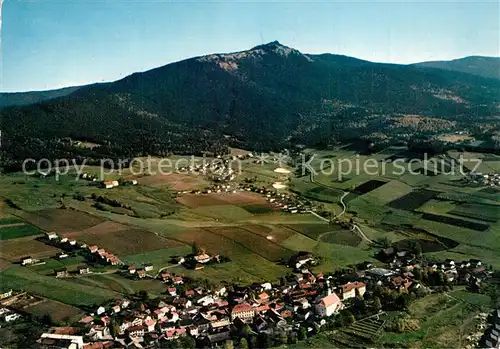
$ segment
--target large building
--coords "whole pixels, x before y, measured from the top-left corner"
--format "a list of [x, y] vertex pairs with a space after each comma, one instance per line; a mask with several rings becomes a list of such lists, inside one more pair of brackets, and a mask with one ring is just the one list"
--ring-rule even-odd
[[252, 321], [252, 320], [255, 315], [255, 310], [251, 305], [247, 304], [238, 304], [232, 309], [231, 314], [231, 318], [233, 321], [237, 318], [238, 318], [244, 322], [248, 322]]
[[362, 282], [356, 282], [348, 282], [338, 289], [337, 293], [342, 300], [350, 299], [351, 298], [355, 298], [357, 294], [363, 296], [366, 291], [366, 284]]
[[338, 312], [343, 308], [343, 304], [340, 299], [335, 293], [332, 293], [321, 299], [321, 300], [317, 305], [316, 303], [315, 309], [318, 315], [322, 317], [330, 316]]

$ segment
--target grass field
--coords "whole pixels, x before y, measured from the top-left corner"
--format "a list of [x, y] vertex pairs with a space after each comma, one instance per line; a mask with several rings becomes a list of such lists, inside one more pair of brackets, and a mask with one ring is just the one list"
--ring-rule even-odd
[[8, 240], [4, 240], [0, 241], [0, 245], [1, 257], [12, 262], [19, 262], [20, 258], [28, 256], [31, 256], [35, 258], [51, 257], [56, 255], [61, 250], [57, 248], [43, 243], [37, 240], [32, 236]]
[[183, 256], [188, 254], [192, 252], [191, 246], [187, 245], [180, 245], [182, 246], [168, 248], [164, 249], [142, 253], [126, 255], [122, 256], [122, 261], [127, 264], [133, 264], [139, 266], [145, 263], [152, 263], [157, 271], [161, 267], [169, 266], [169, 262], [173, 256]]
[[460, 216], [471, 218], [478, 219], [490, 222], [497, 222], [500, 218], [500, 206], [487, 205], [475, 204], [461, 204], [452, 209], [449, 213]]
[[52, 321], [56, 323], [63, 322], [68, 323], [72, 323], [78, 321], [85, 313], [78, 308], [59, 302], [53, 300], [45, 299], [40, 303], [33, 305], [23, 309], [26, 312], [36, 317], [41, 317], [46, 314], [50, 314]]
[[409, 316], [420, 324], [420, 329], [413, 332], [399, 333], [386, 333], [380, 340], [380, 344], [384, 346], [413, 347], [438, 348], [463, 348], [466, 343], [465, 338], [475, 330], [474, 322], [476, 321], [475, 317], [480, 311], [482, 307], [487, 307], [489, 299], [483, 295], [479, 295], [460, 291], [454, 291], [448, 296], [441, 294], [432, 295], [417, 300], [410, 305]]
[[166, 248], [179, 246], [179, 243], [152, 232], [127, 226], [114, 222], [105, 222], [77, 233], [65, 234], [65, 236], [90, 244], [94, 244], [106, 249], [113, 253], [118, 255], [142, 253]]
[[29, 224], [19, 223], [13, 223], [11, 224], [6, 224], [0, 225], [0, 240], [6, 240], [24, 237], [34, 235], [39, 235], [43, 233], [38, 228], [34, 226]]
[[58, 279], [52, 276], [47, 276], [37, 273], [29, 268], [21, 267], [13, 265], [1, 273], [2, 286], [9, 287], [18, 290], [23, 290], [36, 295], [45, 296], [63, 303], [77, 306], [84, 305], [89, 305], [100, 304], [112, 298], [120, 297], [119, 293], [106, 289], [102, 289], [89, 286], [78, 285], [68, 280]]
[[102, 222], [102, 220], [96, 217], [78, 211], [59, 209], [43, 209], [32, 212], [26, 212], [21, 215], [23, 219], [45, 231], [50, 232], [65, 233], [78, 231], [90, 228], [91, 227]]

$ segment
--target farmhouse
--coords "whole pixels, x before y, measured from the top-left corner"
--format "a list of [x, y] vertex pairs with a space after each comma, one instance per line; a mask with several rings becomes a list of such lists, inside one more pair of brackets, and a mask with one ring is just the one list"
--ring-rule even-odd
[[62, 252], [58, 254], [57, 257], [59, 259], [65, 259], [69, 257], [70, 256], [66, 253]]
[[195, 261], [199, 263], [208, 263], [211, 259], [211, 257], [207, 254], [205, 252], [194, 257]]
[[35, 261], [35, 260], [30, 256], [28, 256], [21, 259], [21, 265], [25, 266], [30, 265], [36, 262]]
[[154, 268], [152, 264], [148, 263], [147, 263], [143, 265], [145, 271], [152, 271]]
[[58, 278], [67, 277], [68, 275], [67, 269], [65, 268], [59, 268], [61, 269], [56, 269], [55, 268], [54, 273], [57, 279]]
[[128, 270], [130, 274], [134, 274], [136, 271], [136, 267], [134, 265], [130, 265], [128, 268]]
[[54, 240], [58, 238], [58, 235], [54, 232], [48, 232], [50, 233], [46, 233], [46, 238], [50, 240]]
[[103, 181], [102, 183], [102, 187], [106, 189], [110, 189], [116, 187], [120, 186], [119, 185], [118, 181], [114, 180], [112, 181]]
[[0, 300], [2, 300], [11, 297], [13, 293], [13, 290], [11, 289], [4, 289], [0, 290]]
[[88, 266], [79, 266], [78, 269], [78, 273], [82, 275], [82, 274], [86, 274], [90, 273], [90, 270]]

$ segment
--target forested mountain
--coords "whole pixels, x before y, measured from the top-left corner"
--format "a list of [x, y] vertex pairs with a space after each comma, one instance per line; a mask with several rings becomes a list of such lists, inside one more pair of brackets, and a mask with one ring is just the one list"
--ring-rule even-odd
[[89, 156], [88, 150], [68, 148], [67, 138], [90, 141], [103, 145], [98, 152], [120, 156], [134, 156], [148, 154], [164, 154], [172, 151], [184, 153], [199, 153], [203, 151], [223, 152], [228, 143], [255, 149], [271, 149], [286, 146], [293, 142], [326, 144], [331, 138], [353, 137], [392, 130], [399, 117], [414, 115], [422, 117], [438, 117], [454, 123], [488, 120], [498, 120], [500, 81], [457, 72], [417, 66], [373, 63], [349, 57], [329, 54], [315, 55], [305, 54], [276, 42], [272, 42], [241, 52], [226, 54], [214, 54], [185, 60], [140, 73], [136, 73], [116, 82], [82, 87], [68, 95], [27, 106], [0, 109], [4, 158], [13, 163], [25, 157], [70, 156], [76, 152], [82, 156]]
[[36, 103], [55, 98], [66, 96], [78, 90], [81, 86], [75, 87], [68, 87], [54, 90], [40, 91], [25, 92], [5, 93], [0, 93], [0, 108], [3, 108], [13, 106], [21, 106], [28, 105]]
[[432, 61], [419, 63], [415, 64], [424, 67], [429, 67], [461, 72], [472, 74], [488, 78], [500, 79], [500, 57], [469, 56], [464, 58], [447, 61]]

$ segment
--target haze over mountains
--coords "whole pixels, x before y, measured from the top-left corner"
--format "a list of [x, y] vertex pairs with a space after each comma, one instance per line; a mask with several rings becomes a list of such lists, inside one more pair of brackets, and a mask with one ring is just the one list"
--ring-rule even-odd
[[[118, 81], [28, 95], [1, 95], [0, 100], [4, 107], [0, 112], [5, 144], [4, 151], [39, 157], [41, 149], [53, 155], [62, 150], [61, 144], [54, 149], [52, 145], [62, 138], [82, 139], [106, 145], [118, 155], [162, 154], [169, 151], [190, 152], [223, 148], [227, 143], [257, 149], [279, 148], [293, 141], [308, 143], [313, 137], [315, 142], [349, 133], [353, 136], [386, 130], [396, 115], [408, 114], [446, 118], [455, 122], [479, 121], [493, 118], [499, 114], [500, 77], [493, 75], [499, 59], [467, 58], [465, 64], [458, 64], [454, 61], [411, 65], [374, 63], [345, 56], [329, 54], [306, 54], [275, 41], [246, 51], [226, 54], [214, 54], [185, 60], [140, 73], [136, 73]], [[19, 107], [4, 108], [8, 105], [40, 101], [40, 103]], [[427, 67], [438, 65], [443, 69]], [[483, 67], [471, 69], [472, 65]], [[491, 77], [474, 75], [469, 72]]]

